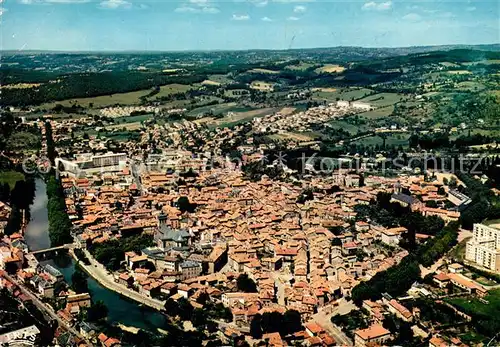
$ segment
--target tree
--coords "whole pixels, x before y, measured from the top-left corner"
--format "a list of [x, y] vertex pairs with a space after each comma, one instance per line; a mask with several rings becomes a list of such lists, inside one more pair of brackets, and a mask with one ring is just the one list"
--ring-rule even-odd
[[204, 327], [207, 323], [207, 316], [204, 310], [198, 308], [193, 310], [191, 318], [192, 325], [198, 328]]
[[256, 314], [252, 320], [250, 326], [250, 335], [255, 339], [261, 339], [263, 334], [261, 326], [262, 317], [260, 314]]
[[281, 313], [276, 311], [272, 311], [274, 312], [266, 312], [262, 315], [262, 319], [261, 326], [263, 333], [265, 333], [280, 332], [283, 328], [283, 317]]
[[193, 312], [193, 307], [190, 303], [189, 301], [184, 298], [180, 298], [178, 301], [179, 309], [179, 316], [181, 320], [186, 321], [191, 320]]
[[294, 310], [287, 310], [283, 315], [283, 327], [282, 332], [284, 335], [289, 334], [295, 333], [296, 332], [302, 330], [301, 317], [300, 313], [298, 311]]
[[251, 279], [250, 279], [246, 273], [239, 275], [237, 279], [237, 286], [238, 290], [243, 291], [241, 292], [253, 293], [257, 292], [257, 288], [255, 282]]
[[106, 318], [106, 317], [108, 313], [108, 309], [105, 305], [103, 301], [98, 301], [94, 303], [92, 303], [92, 305], [88, 308], [87, 309], [87, 320], [91, 322], [95, 322], [100, 320]]
[[173, 317], [177, 316], [179, 311], [179, 307], [178, 303], [174, 300], [170, 298], [166, 300], [165, 304], [165, 308], [166, 312], [169, 316]]
[[182, 196], [178, 199], [177, 204], [177, 206], [180, 211], [183, 212], [190, 212], [190, 213], [194, 212], [196, 206], [195, 204], [191, 204], [187, 196]]
[[71, 286], [73, 290], [77, 293], [87, 293], [88, 291], [87, 274], [82, 271], [78, 265], [75, 267], [75, 271], [72, 275], [71, 280], [72, 284]]
[[455, 188], [457, 187], [457, 183], [458, 183], [456, 178], [455, 177], [451, 177], [451, 179], [449, 181], [448, 186], [451, 188]]

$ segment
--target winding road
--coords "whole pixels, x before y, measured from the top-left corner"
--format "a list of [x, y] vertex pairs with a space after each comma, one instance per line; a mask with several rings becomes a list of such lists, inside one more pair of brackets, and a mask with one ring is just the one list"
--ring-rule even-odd
[[115, 282], [114, 277], [108, 273], [106, 269], [92, 257], [92, 256], [86, 249], [82, 249], [84, 253], [89, 260], [91, 265], [86, 265], [77, 258], [73, 250], [72, 249], [68, 250], [71, 255], [87, 273], [91, 276], [103, 286], [110, 290], [114, 291], [128, 298], [136, 301], [140, 303], [158, 310], [164, 310], [164, 302], [148, 297], [132, 290], [120, 284]]

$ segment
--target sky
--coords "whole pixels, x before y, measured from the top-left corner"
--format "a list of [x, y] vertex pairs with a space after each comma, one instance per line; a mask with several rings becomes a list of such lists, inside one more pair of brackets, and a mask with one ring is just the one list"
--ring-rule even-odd
[[391, 47], [450, 44], [500, 43], [500, 1], [478, 0], [421, 0], [415, 1], [391, 0], [163, 0], [0, 0], [0, 47], [5, 50], [117, 51], [130, 50], [153, 50], [168, 51], [191, 50], [281, 49], [344, 46]]

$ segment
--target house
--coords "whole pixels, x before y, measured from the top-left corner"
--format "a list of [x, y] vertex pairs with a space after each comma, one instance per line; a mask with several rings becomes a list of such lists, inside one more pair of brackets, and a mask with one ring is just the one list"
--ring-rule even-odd
[[195, 261], [187, 260], [186, 260], [180, 264], [181, 278], [182, 281], [188, 279], [195, 277], [200, 276], [202, 271], [202, 267], [200, 263]]
[[95, 335], [98, 329], [94, 324], [86, 322], [80, 322], [79, 325], [79, 330], [82, 335], [83, 336], [87, 338], [93, 338]]
[[448, 347], [449, 345], [446, 341], [439, 337], [435, 336], [429, 340], [429, 347]]
[[381, 232], [381, 241], [386, 244], [389, 245], [395, 245], [399, 244], [399, 240], [401, 239], [401, 235], [406, 232], [407, 232], [407, 229], [403, 227], [395, 227], [397, 228], [383, 229]]
[[413, 321], [412, 320], [413, 316], [411, 312], [404, 306], [396, 300], [392, 299], [387, 304], [389, 312], [393, 313], [394, 314], [398, 317], [407, 322]]
[[484, 287], [469, 279], [465, 277], [460, 274], [453, 273], [449, 273], [448, 276], [450, 279], [452, 284], [462, 289], [463, 289], [469, 293], [474, 294], [474, 293], [481, 297], [483, 297], [487, 295], [487, 291]]
[[320, 325], [314, 322], [310, 322], [304, 325], [305, 329], [305, 330], [308, 335], [312, 337], [314, 336], [318, 336], [319, 335], [325, 331]]
[[119, 283], [127, 287], [131, 287], [134, 282], [134, 278], [126, 273], [121, 273], [118, 278], [118, 283]]
[[386, 342], [391, 339], [391, 333], [381, 325], [375, 324], [370, 327], [365, 329], [359, 329], [354, 332], [355, 336], [355, 347], [362, 347], [367, 346], [372, 343], [376, 343], [377, 344], [382, 345]]
[[452, 273], [462, 273], [464, 268], [464, 266], [460, 264], [456, 263], [455, 263], [448, 265], [448, 270]]
[[277, 332], [273, 333], [262, 334], [262, 340], [267, 341], [268, 345], [271, 346], [286, 346], [286, 345], [281, 338], [280, 334]]
[[440, 273], [433, 276], [433, 281], [441, 288], [442, 288], [446, 287], [449, 282], [450, 284], [450, 278], [444, 273]]
[[66, 299], [67, 304], [76, 305], [87, 308], [91, 306], [91, 298], [89, 293], [82, 293], [80, 294], [68, 295]]
[[41, 272], [47, 274], [47, 275], [51, 281], [55, 282], [58, 281], [62, 281], [64, 278], [61, 272], [50, 264], [46, 264], [42, 266], [41, 267]]

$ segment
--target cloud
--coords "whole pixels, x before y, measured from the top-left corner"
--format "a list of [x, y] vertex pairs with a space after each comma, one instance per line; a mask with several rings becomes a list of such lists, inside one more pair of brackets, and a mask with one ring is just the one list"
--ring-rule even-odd
[[443, 18], [453, 18], [456, 16], [451, 12], [444, 12], [439, 15], [439, 16]]
[[272, 19], [266, 16], [264, 17], [262, 17], [261, 20], [267, 22], [272, 22]]
[[306, 11], [306, 7], [302, 5], [297, 5], [296, 7], [295, 5], [293, 12], [296, 13], [304, 13]]
[[292, 21], [298, 21], [300, 18], [293, 16], [291, 16], [287, 18], [287, 20]]
[[421, 16], [419, 14], [413, 13], [409, 13], [402, 17], [403, 20], [407, 21], [416, 22], [421, 20]]
[[220, 12], [220, 10], [211, 4], [209, 0], [188, 0], [187, 3], [183, 4], [175, 9], [174, 12], [181, 13], [195, 13], [216, 14]]
[[[125, 0], [105, 0], [100, 3], [100, 7], [106, 9], [112, 9], [125, 8], [129, 8], [131, 7], [131, 3]], [[61, 0], [57, 0], [55, 1], [59, 1]]]
[[366, 10], [381, 11], [390, 10], [392, 7], [392, 1], [387, 1], [378, 3], [374, 1], [371, 1], [366, 3], [362, 6], [362, 10]]
[[17, 1], [21, 4], [27, 5], [34, 4], [47, 3], [58, 4], [72, 4], [87, 3], [91, 1], [92, 0], [19, 0]]
[[273, 2], [280, 3], [304, 3], [313, 2], [316, 0], [272, 0]]
[[474, 6], [470, 6], [466, 8], [466, 11], [471, 12], [476, 10], [476, 7]]
[[250, 19], [250, 16], [246, 14], [242, 15], [239, 15], [233, 14], [231, 19], [237, 21], [245, 21]]
[[252, 4], [257, 7], [263, 7], [268, 5], [268, 0], [247, 0], [248, 3]]

